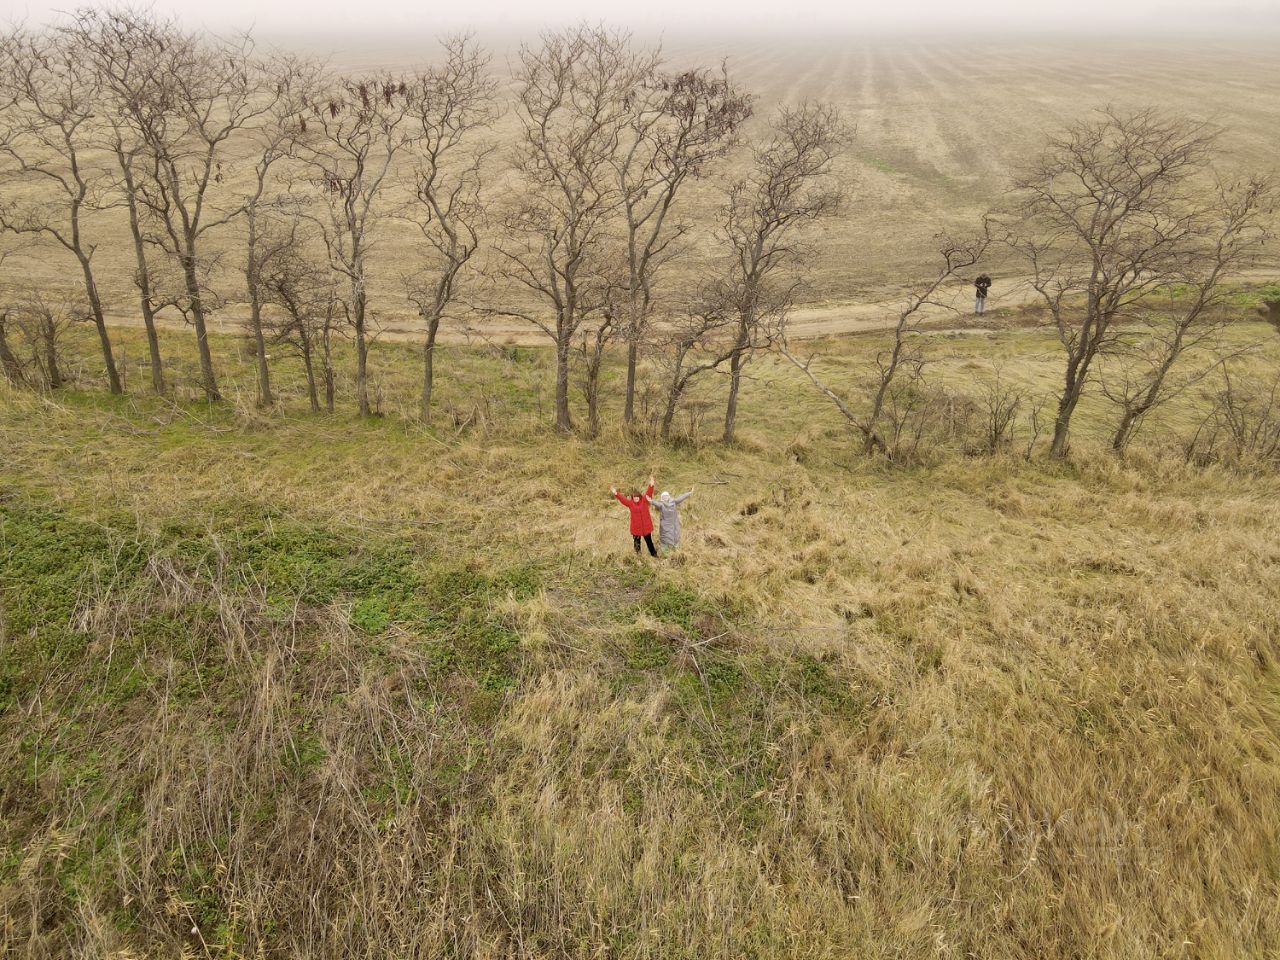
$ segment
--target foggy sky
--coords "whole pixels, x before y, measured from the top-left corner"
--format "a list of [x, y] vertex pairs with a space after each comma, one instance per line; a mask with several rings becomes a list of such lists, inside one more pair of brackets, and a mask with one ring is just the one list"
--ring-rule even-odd
[[[304, 0], [154, 0], [155, 11], [175, 15], [188, 26], [221, 29], [254, 27], [273, 33], [324, 33], [344, 31], [368, 35], [399, 29], [430, 30], [438, 26], [517, 29], [589, 20], [656, 30], [738, 31], [783, 29], [790, 32], [831, 29], [854, 31], [919, 29], [1006, 32], [1049, 29], [1088, 33], [1121, 33], [1138, 29], [1156, 32], [1186, 30], [1228, 33], [1237, 31], [1280, 30], [1280, 0], [1072, 0], [1068, 2], [1021, 0], [714, 0], [525, 0]], [[0, 19], [43, 23], [59, 12], [81, 5], [85, 0], [0, 0]]]

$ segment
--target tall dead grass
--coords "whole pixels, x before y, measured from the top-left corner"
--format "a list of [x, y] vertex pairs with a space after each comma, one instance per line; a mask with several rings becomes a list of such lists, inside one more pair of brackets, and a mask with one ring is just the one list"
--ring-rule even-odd
[[[500, 417], [475, 430], [283, 417], [6, 395], [0, 412], [8, 511], [71, 517], [105, 538], [62, 613], [15, 630], [18, 583], [0, 583], [5, 704], [0, 712], [0, 937], [8, 956], [633, 958], [844, 957], [1268, 957], [1280, 939], [1280, 555], [1274, 477], [1182, 463], [1150, 447], [1124, 462], [1080, 451], [1070, 464], [1027, 462], [1019, 452], [893, 467], [844, 453], [802, 400], [774, 408], [738, 447], [638, 448], [621, 436], [586, 444]], [[455, 559], [492, 573], [531, 563], [540, 589], [467, 601], [455, 616], [485, 615], [518, 636], [510, 678], [442, 666], [440, 639], [408, 619], [366, 631], [352, 599], [279, 593], [264, 562], [235, 559], [234, 524], [265, 513], [267, 524], [303, 523], [359, 543], [390, 544], [423, 565]], [[657, 566], [632, 559], [623, 514], [602, 492], [654, 467], [669, 488], [700, 484], [686, 507], [684, 550]], [[192, 555], [168, 530], [173, 523], [201, 524], [214, 548]], [[0, 565], [19, 547], [61, 553], [0, 522]]]

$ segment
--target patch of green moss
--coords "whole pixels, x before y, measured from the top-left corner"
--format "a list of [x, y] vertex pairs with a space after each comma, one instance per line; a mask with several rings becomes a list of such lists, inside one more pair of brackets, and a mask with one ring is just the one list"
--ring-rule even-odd
[[671, 584], [663, 584], [650, 592], [643, 602], [644, 609], [657, 619], [677, 625], [689, 632], [693, 630], [695, 617], [708, 609], [707, 604], [692, 590]]
[[[27, 509], [14, 504], [0, 504], [0, 603], [5, 633], [15, 635], [70, 620], [81, 594], [81, 587], [93, 578], [112, 583], [127, 582], [146, 560], [139, 544], [113, 538], [105, 527], [72, 517], [60, 511]], [[65, 638], [67, 634], [54, 632], [47, 637], [49, 644]]]
[[632, 634], [624, 649], [624, 661], [629, 668], [636, 670], [652, 670], [664, 668], [670, 663], [671, 657], [670, 647], [664, 639], [653, 631], [641, 630]]

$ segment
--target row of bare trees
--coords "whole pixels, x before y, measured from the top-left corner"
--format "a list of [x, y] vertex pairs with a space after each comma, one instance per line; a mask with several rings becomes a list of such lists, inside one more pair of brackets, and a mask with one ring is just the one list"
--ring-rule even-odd
[[[513, 73], [518, 142], [500, 171], [484, 134], [502, 110], [487, 56], [467, 39], [449, 40], [438, 64], [406, 75], [343, 76], [301, 58], [260, 54], [247, 36], [227, 41], [193, 34], [145, 12], [83, 10], [44, 30], [15, 29], [0, 39], [0, 149], [5, 194], [0, 224], [10, 234], [39, 238], [69, 251], [82, 273], [85, 310], [98, 330], [110, 390], [123, 390], [93, 259], [102, 240], [101, 213], [126, 208], [136, 266], [133, 282], [147, 335], [153, 389], [167, 389], [155, 318], [165, 309], [179, 312], [194, 328], [204, 393], [212, 401], [222, 396], [209, 343], [209, 316], [229, 299], [212, 281], [227, 254], [242, 265], [247, 329], [256, 347], [260, 402], [272, 403], [268, 340], [294, 342], [306, 360], [337, 331], [354, 341], [358, 410], [368, 415], [368, 346], [376, 331], [371, 311], [370, 262], [387, 223], [402, 220], [414, 225], [420, 238], [403, 278], [424, 325], [422, 411], [430, 413], [436, 337], [488, 228], [499, 237], [495, 290], [483, 312], [521, 317], [550, 335], [556, 350], [556, 424], [571, 430], [569, 369], [576, 336], [589, 328], [597, 356], [618, 336], [628, 348], [626, 418], [633, 419], [636, 372], [655, 307], [655, 285], [690, 225], [678, 212], [684, 187], [731, 147], [751, 105], [722, 70], [668, 71], [656, 50], [637, 49], [627, 35], [589, 26], [551, 35], [521, 50]], [[501, 172], [513, 202], [493, 206], [483, 189]], [[310, 263], [319, 256], [328, 279]]]
[[[1153, 110], [1107, 111], [1067, 127], [1018, 178], [1014, 203], [992, 213], [972, 236], [943, 238], [937, 271], [914, 287], [887, 325], [889, 341], [867, 370], [839, 370], [795, 348], [787, 323], [803, 284], [814, 224], [839, 212], [844, 190], [836, 166], [853, 133], [829, 104], [782, 106], [766, 124], [749, 125], [753, 103], [722, 66], [670, 70], [659, 53], [605, 27], [583, 26], [547, 34], [517, 52], [505, 98], [484, 51], [466, 38], [447, 40], [434, 65], [404, 74], [345, 76], [305, 58], [258, 51], [248, 35], [226, 40], [191, 33], [146, 12], [82, 10], [43, 30], [14, 29], [0, 38], [0, 228], [15, 237], [69, 253], [81, 278], [75, 302], [57, 312], [94, 323], [111, 391], [123, 390], [95, 261], [107, 210], [127, 214], [138, 312], [146, 330], [152, 388], [168, 389], [156, 320], [165, 310], [182, 315], [194, 330], [203, 392], [210, 401], [221, 397], [210, 340], [210, 317], [232, 299], [244, 305], [262, 405], [273, 404], [271, 348], [284, 344], [302, 360], [312, 409], [335, 406], [334, 342], [353, 342], [358, 412], [370, 414], [369, 349], [378, 332], [374, 258], [387, 255], [389, 229], [408, 228], [388, 259], [401, 267], [401, 292], [423, 320], [421, 414], [431, 416], [440, 325], [453, 315], [514, 318], [546, 334], [554, 350], [556, 427], [573, 430], [573, 371], [579, 371], [589, 434], [598, 432], [606, 358], [616, 349], [626, 357], [621, 416], [633, 425], [642, 377], [659, 384], [656, 425], [665, 439], [695, 382], [718, 373], [726, 385], [722, 437], [734, 440], [745, 370], [767, 348], [794, 364], [841, 412], [869, 452], [889, 453], [883, 421], [903, 390], [919, 390], [927, 363], [921, 324], [955, 302], [954, 288], [997, 247], [1016, 253], [1059, 338], [1064, 362], [1051, 443], [1054, 456], [1066, 454], [1072, 416], [1091, 383], [1120, 409], [1112, 446], [1121, 451], [1149, 414], [1229, 359], [1224, 282], [1259, 263], [1274, 195], [1266, 179], [1227, 180], [1214, 173], [1216, 133], [1205, 125]], [[719, 203], [690, 203], [693, 184], [708, 179]], [[243, 281], [239, 294], [226, 291], [228, 262]], [[698, 247], [698, 270], [672, 268]], [[4, 359], [11, 380], [21, 364]]]
[[[832, 108], [817, 103], [781, 109], [761, 140], [742, 144], [753, 103], [721, 66], [670, 70], [658, 50], [637, 46], [626, 33], [588, 25], [550, 34], [520, 49], [511, 73], [512, 102], [502, 101], [486, 54], [466, 39], [448, 40], [436, 65], [403, 75], [345, 77], [299, 57], [259, 53], [248, 36], [224, 40], [193, 34], [145, 12], [83, 10], [43, 31], [14, 30], [2, 39], [0, 143], [6, 192], [0, 227], [60, 244], [76, 257], [112, 392], [123, 390], [93, 262], [106, 210], [127, 209], [139, 313], [146, 329], [153, 390], [167, 389], [156, 319], [165, 310], [182, 315], [194, 330], [205, 397], [222, 397], [209, 340], [211, 315], [233, 299], [248, 308], [244, 323], [255, 353], [260, 403], [273, 403], [269, 347], [286, 343], [302, 357], [313, 405], [334, 403], [333, 338], [353, 341], [357, 409], [367, 416], [369, 345], [376, 334], [370, 266], [390, 224], [408, 224], [418, 236], [408, 256], [396, 249], [405, 291], [424, 323], [421, 415], [430, 417], [439, 326], [451, 313], [520, 319], [548, 336], [555, 355], [555, 425], [572, 430], [573, 367], [580, 366], [590, 433], [599, 430], [601, 375], [607, 353], [621, 345], [627, 356], [622, 418], [633, 424], [641, 370], [667, 380], [661, 430], [669, 435], [676, 410], [695, 378], [723, 368], [730, 384], [723, 434], [733, 440], [744, 367], [790, 308], [799, 278], [801, 227], [836, 210], [840, 197], [832, 166], [849, 133]], [[723, 200], [714, 223], [690, 216], [690, 186], [715, 174]], [[700, 280], [668, 268], [696, 244], [714, 251]], [[229, 260], [240, 267], [244, 292], [232, 296], [214, 280]], [[488, 133], [508, 106], [510, 142], [499, 151]], [[742, 175], [729, 179], [719, 161], [744, 148], [748, 156]], [[484, 295], [462, 298], [461, 289], [479, 276]], [[474, 266], [486, 247], [489, 269]]]
[[597, 27], [546, 36], [540, 48], [523, 47], [514, 74], [519, 135], [513, 161], [520, 201], [502, 225], [503, 240], [497, 246], [504, 274], [531, 293], [531, 306], [490, 305], [486, 312], [520, 318], [537, 326], [553, 341], [555, 352], [555, 420], [561, 430], [571, 430], [570, 368], [576, 340], [583, 358], [590, 430], [598, 427], [599, 374], [605, 348], [620, 338], [626, 345], [625, 422], [634, 422], [638, 363], [659, 302], [668, 310], [681, 294], [661, 289], [669, 262], [683, 250], [682, 240], [691, 229], [682, 204], [687, 187], [736, 144], [740, 129], [751, 113], [751, 100], [734, 85], [723, 68], [666, 72], [657, 51], [633, 48], [628, 36]]
[[[146, 329], [153, 389], [167, 389], [156, 316], [169, 309], [181, 314], [194, 328], [204, 394], [212, 401], [222, 397], [209, 340], [211, 314], [229, 299], [215, 287], [214, 275], [228, 258], [240, 267], [248, 331], [256, 346], [260, 402], [273, 401], [267, 347], [270, 339], [294, 341], [308, 359], [318, 345], [324, 356], [333, 333], [349, 334], [356, 344], [358, 409], [368, 414], [369, 259], [380, 219], [399, 216], [417, 223], [423, 242], [412, 288], [428, 328], [428, 358], [440, 319], [454, 296], [458, 275], [477, 248], [481, 147], [471, 140], [496, 115], [495, 81], [487, 75], [487, 58], [466, 39], [448, 41], [440, 63], [404, 77], [341, 77], [306, 59], [258, 52], [248, 36], [225, 40], [185, 32], [175, 23], [138, 11], [84, 9], [44, 30], [15, 29], [0, 38], [0, 172], [4, 187], [0, 226], [8, 233], [57, 245], [73, 255], [84, 280], [79, 290], [99, 335], [109, 389], [122, 391], [94, 257], [107, 234], [102, 214], [127, 209], [139, 313]], [[413, 186], [406, 196], [392, 196], [406, 178]], [[422, 402], [430, 404], [429, 360]], [[332, 375], [326, 371], [326, 393], [332, 401]]]
[[778, 349], [832, 402], [861, 437], [868, 451], [888, 452], [882, 431], [886, 403], [897, 389], [919, 391], [926, 359], [919, 333], [925, 307], [947, 308], [948, 300], [939, 296], [947, 282], [976, 266], [995, 243], [1010, 249], [1023, 264], [1062, 348], [1063, 365], [1049, 449], [1054, 458], [1066, 455], [1073, 415], [1091, 383], [1119, 410], [1111, 440], [1113, 450], [1123, 451], [1147, 416], [1253, 348], [1227, 333], [1242, 311], [1229, 309], [1230, 281], [1263, 264], [1276, 197], [1271, 180], [1257, 175], [1230, 180], [1214, 169], [1219, 132], [1200, 122], [1148, 108], [1129, 112], [1107, 107], [1052, 138], [1017, 179], [1015, 203], [991, 216], [975, 239], [945, 239], [941, 247], [939, 272], [910, 293], [892, 327], [889, 345], [875, 356], [862, 403], [857, 405], [818, 377], [814, 356], [800, 356], [788, 345], [784, 326]]

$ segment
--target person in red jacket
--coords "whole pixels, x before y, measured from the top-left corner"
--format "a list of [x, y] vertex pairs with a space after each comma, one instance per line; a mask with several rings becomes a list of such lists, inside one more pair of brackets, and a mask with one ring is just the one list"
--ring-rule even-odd
[[650, 504], [654, 489], [654, 478], [651, 474], [646, 489], [643, 494], [635, 490], [629, 495], [620, 494], [616, 487], [611, 487], [610, 494], [630, 511], [630, 527], [635, 553], [640, 554], [642, 538], [645, 543], [651, 556], [657, 557], [657, 551], [652, 538], [653, 528], [653, 521], [650, 509]]

